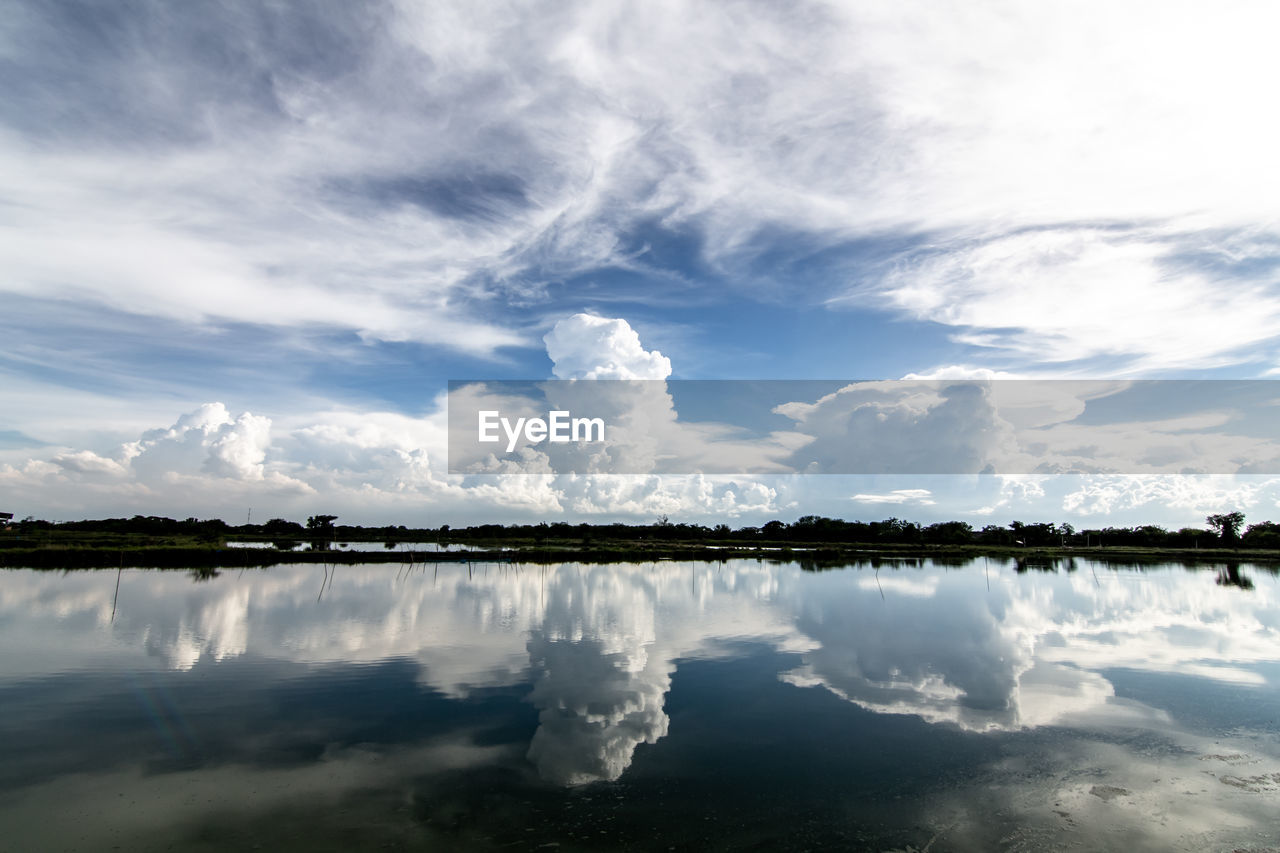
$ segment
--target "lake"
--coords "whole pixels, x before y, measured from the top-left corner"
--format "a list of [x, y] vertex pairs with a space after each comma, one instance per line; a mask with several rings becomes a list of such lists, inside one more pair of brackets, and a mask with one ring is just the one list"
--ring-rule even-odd
[[748, 560], [638, 564], [291, 565], [240, 571], [3, 571], [0, 584], [0, 851], [66, 850], [932, 850], [1258, 850], [1280, 845], [1280, 585], [1269, 565], [1123, 566], [1080, 559], [1025, 563], [983, 558], [949, 565], [908, 558], [813, 571], [795, 563]]
[[[477, 550], [512, 550], [507, 546], [478, 546], [467, 543], [443, 543], [435, 541], [401, 541], [381, 542], [336, 540], [328, 543], [328, 550], [346, 550], [356, 552], [463, 552]], [[225, 543], [227, 548], [241, 548], [253, 550], [273, 549], [278, 550], [296, 550], [300, 551], [313, 550], [313, 543], [309, 541], [289, 540], [282, 541], [283, 549], [275, 541], [263, 540], [232, 540]]]

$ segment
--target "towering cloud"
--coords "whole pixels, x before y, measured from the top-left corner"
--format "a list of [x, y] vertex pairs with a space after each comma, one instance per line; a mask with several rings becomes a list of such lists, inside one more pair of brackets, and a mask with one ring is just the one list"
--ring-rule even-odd
[[560, 379], [610, 379], [661, 380], [670, 376], [672, 369], [670, 360], [658, 351], [645, 351], [636, 332], [624, 319], [611, 319], [580, 313], [558, 321], [552, 330], [544, 336], [547, 352], [553, 363], [553, 374]]

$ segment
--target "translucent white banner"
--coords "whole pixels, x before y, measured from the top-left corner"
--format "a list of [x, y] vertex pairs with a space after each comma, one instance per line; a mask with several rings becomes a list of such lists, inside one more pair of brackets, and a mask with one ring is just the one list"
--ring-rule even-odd
[[456, 474], [651, 474], [1267, 474], [1280, 472], [1280, 386], [1268, 380], [925, 380], [866, 381], [834, 380], [554, 380], [542, 381], [451, 381], [449, 392], [449, 472]]

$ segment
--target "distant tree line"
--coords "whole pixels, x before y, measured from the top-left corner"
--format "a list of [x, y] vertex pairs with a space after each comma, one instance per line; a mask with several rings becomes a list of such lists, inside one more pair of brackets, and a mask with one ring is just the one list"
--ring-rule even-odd
[[1077, 529], [1069, 523], [1026, 523], [1016, 520], [1005, 526], [988, 524], [978, 528], [965, 521], [946, 521], [926, 525], [897, 518], [866, 522], [806, 515], [790, 523], [774, 520], [759, 526], [704, 525], [672, 522], [665, 516], [650, 524], [572, 524], [565, 522], [513, 525], [487, 524], [454, 529], [449, 526], [410, 528], [403, 525], [375, 527], [336, 525], [337, 515], [315, 515], [305, 524], [278, 518], [257, 524], [231, 525], [219, 519], [174, 519], [155, 516], [60, 522], [26, 519], [13, 525], [15, 532], [57, 531], [155, 536], [187, 536], [213, 540], [230, 536], [282, 540], [446, 541], [521, 540], [537, 543], [553, 541], [686, 541], [756, 543], [855, 543], [911, 545], [987, 545], [1009, 547], [1108, 547], [1199, 548], [1232, 547], [1280, 550], [1280, 524], [1268, 521], [1244, 526], [1245, 514], [1236, 511], [1207, 516], [1206, 527], [1171, 530], [1155, 525]]

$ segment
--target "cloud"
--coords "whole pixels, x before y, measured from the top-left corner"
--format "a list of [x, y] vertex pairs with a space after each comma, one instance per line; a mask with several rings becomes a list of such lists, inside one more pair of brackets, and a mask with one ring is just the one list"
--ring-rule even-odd
[[658, 351], [645, 351], [638, 335], [625, 320], [604, 318], [580, 313], [560, 320], [544, 338], [548, 355], [553, 363], [553, 374], [560, 379], [593, 379], [662, 380], [671, 375], [671, 361]]
[[[1258, 107], [1280, 70], [1268, 40], [1277, 12], [1260, 4], [1228, 4], [1211, 16], [1184, 5], [1153, 17], [1144, 3], [1099, 3], [1083, 12], [1043, 4], [991, 3], [979, 8], [827, 3], [751, 7], [666, 0], [660, 3], [503, 5], [383, 3], [340, 13], [254, 3], [206, 6], [193, 15], [149, 5], [21, 4], [4, 31], [6, 96], [0, 106], [3, 298], [22, 307], [23, 347], [6, 353], [19, 375], [2, 377], [13, 428], [45, 446], [3, 450], [0, 477], [15, 498], [56, 513], [188, 505], [215, 515], [258, 495], [293, 513], [318, 500], [410, 521], [429, 514], [772, 512], [819, 489], [739, 478], [453, 479], [443, 472], [444, 431], [413, 402], [348, 402], [382, 365], [371, 352], [436, 361], [440, 348], [488, 360], [544, 340], [556, 376], [667, 379], [673, 370], [664, 353], [645, 348], [627, 320], [562, 313], [598, 304], [698, 304], [690, 325], [722, 347], [737, 333], [719, 307], [758, 298], [781, 312], [819, 304], [885, 312], [949, 329], [965, 360], [992, 360], [991, 375], [1045, 373], [1049, 364], [1114, 376], [1273, 361], [1280, 324], [1280, 238], [1270, 200], [1280, 195], [1272, 151], [1277, 115]], [[981, 471], [1006, 448], [1007, 432], [1063, 424], [1084, 399], [906, 401], [840, 409], [849, 397], [801, 403], [818, 467], [854, 461]], [[633, 421], [638, 469], [650, 461], [648, 438], [673, 439], [686, 460], [772, 462], [797, 450], [795, 443], [741, 442], [661, 408]], [[1197, 461], [1249, 455], [1248, 443], [1199, 445], [1160, 420], [1141, 418], [1113, 436], [1127, 450], [1158, 434], [1160, 470], [1196, 470]], [[211, 335], [161, 387], [155, 365], [195, 331]], [[882, 415], [897, 435], [858, 448], [859, 427]], [[1045, 470], [1105, 469], [1107, 459], [1064, 453]], [[1137, 501], [1095, 489], [1071, 507], [1118, 506]], [[173, 415], [216, 398], [233, 404], [184, 424]], [[207, 388], [211, 381], [256, 389], [257, 400]], [[83, 351], [67, 342], [104, 327], [112, 332]], [[97, 387], [106, 375], [115, 394], [70, 394], [66, 387]], [[840, 488], [832, 506], [885, 487]], [[301, 378], [326, 388], [311, 398], [291, 391]], [[1055, 436], [1087, 449], [1088, 437], [1062, 428]], [[669, 325], [674, 315], [653, 310], [647, 322]], [[948, 380], [966, 367], [922, 374]]]
[[983, 380], [1012, 380], [1028, 378], [1027, 375], [994, 370], [989, 368], [964, 365], [946, 365], [922, 372], [910, 372], [901, 377], [904, 380], [955, 380], [960, 379]]
[[271, 420], [245, 412], [233, 424], [209, 444], [210, 452], [205, 464], [205, 469], [215, 474], [243, 479], [261, 479], [263, 475], [263, 463], [270, 440]]
[[781, 504], [779, 489], [769, 483], [751, 479], [697, 474], [687, 475], [644, 476], [599, 474], [591, 475], [568, 475], [557, 478], [555, 484], [566, 509], [586, 517], [622, 515], [649, 520], [661, 516], [733, 519], [779, 512]]
[[223, 403], [207, 403], [182, 416], [169, 428], [150, 431], [137, 441], [125, 445], [121, 450], [122, 463], [140, 473], [154, 475], [175, 472], [203, 473], [234, 480], [263, 480], [264, 474], [263, 461], [270, 441], [271, 419], [244, 413], [233, 419]]
[[931, 499], [932, 493], [927, 489], [897, 489], [885, 494], [869, 494], [863, 493], [852, 495], [851, 500], [861, 503], [874, 504], [908, 504], [931, 505], [936, 502]]
[[[365, 523], [459, 524], [477, 519], [624, 518], [650, 521], [663, 515], [690, 520], [766, 519], [792, 509], [845, 516], [850, 500], [859, 505], [912, 506], [938, 519], [968, 512], [989, 516], [1001, 509], [1027, 517], [1078, 518], [1143, 510], [1139, 523], [1186, 524], [1225, 506], [1264, 507], [1275, 500], [1280, 479], [1262, 476], [1119, 476], [1107, 471], [1181, 471], [1194, 464], [1225, 472], [1246, 458], [1266, 462], [1270, 439], [1224, 433], [1228, 418], [1221, 410], [1151, 421], [1076, 424], [1083, 402], [1106, 394], [1105, 383], [1080, 383], [1080, 388], [1032, 393], [1003, 393], [996, 382], [986, 395], [957, 396], [946, 383], [878, 383], [848, 387], [811, 403], [795, 402], [783, 406], [797, 422], [795, 434], [813, 442], [780, 442], [777, 434], [738, 440], [724, 425], [680, 422], [664, 381], [644, 381], [655, 394], [636, 409], [636, 397], [599, 398], [592, 384], [554, 383], [608, 409], [609, 423], [631, 427], [638, 440], [607, 451], [616, 454], [576, 468], [529, 445], [499, 459], [492, 454], [455, 475], [446, 470], [447, 424], [444, 396], [422, 417], [379, 411], [323, 410], [276, 420], [209, 402], [108, 452], [53, 446], [16, 455], [17, 465], [0, 465], [0, 481], [24, 513], [110, 515], [172, 507], [177, 515], [241, 516], [227, 507], [254, 506], [261, 514], [296, 517], [326, 510]], [[806, 465], [826, 458], [832, 466], [883, 464], [885, 471], [861, 477], [657, 473], [670, 463], [696, 473], [703, 464], [764, 464], [781, 452]], [[921, 472], [949, 471], [957, 459], [1019, 471], [1052, 465], [1101, 473], [1085, 477], [1047, 472], [958, 477], [904, 473], [903, 464], [919, 464]], [[510, 414], [538, 410], [530, 401], [471, 385], [461, 390]], [[1013, 400], [1011, 416], [1032, 426], [1012, 427], [994, 403], [1003, 395]], [[553, 393], [557, 405], [578, 405]]]
[[1135, 508], [1156, 505], [1181, 509], [1196, 514], [1218, 512], [1224, 507], [1248, 509], [1258, 505], [1280, 483], [1278, 479], [1243, 478], [1212, 476], [1102, 476], [1086, 478], [1062, 498], [1062, 508], [1068, 512], [1085, 516], [1108, 515]]
[[983, 517], [992, 515], [999, 508], [1009, 508], [1016, 510], [1019, 503], [1025, 508], [1031, 503], [1046, 497], [1046, 483], [1055, 482], [1078, 482], [1088, 480], [1084, 477], [1040, 475], [1014, 475], [998, 475], [994, 478], [998, 485], [997, 497], [992, 503], [960, 513]]
[[961, 342], [1014, 355], [1021, 363], [1064, 362], [1106, 357], [1125, 359], [1126, 370], [1134, 373], [1233, 363], [1280, 334], [1280, 295], [1268, 278], [1242, 280], [1221, 270], [1179, 262], [1177, 255], [1202, 239], [1192, 236], [1183, 240], [1156, 230], [1064, 227], [1023, 231], [976, 241], [960, 241], [907, 260], [881, 283], [883, 297], [894, 307], [914, 317], [960, 328], [955, 338]]
[[54, 456], [51, 462], [69, 471], [81, 474], [105, 474], [113, 476], [122, 476], [126, 474], [125, 466], [114, 460], [102, 457], [91, 451], [84, 450], [73, 452], [61, 453]]
[[433, 455], [442, 454], [446, 439], [442, 414], [438, 410], [424, 417], [415, 417], [389, 412], [326, 411], [292, 419], [294, 426], [279, 439], [277, 459], [293, 468], [295, 475], [312, 477], [318, 485], [340, 489], [345, 485], [396, 493], [427, 489], [440, 485], [438, 473], [432, 466]]
[[[795, 444], [791, 437], [777, 432], [760, 441], [742, 437], [740, 429], [731, 424], [680, 421], [667, 381], [672, 369], [670, 360], [657, 351], [645, 350], [636, 331], [626, 321], [579, 313], [559, 320], [544, 339], [557, 381], [470, 383], [450, 389], [450, 471], [470, 473], [572, 473], [604, 477], [605, 491], [614, 492], [623, 480], [607, 475], [647, 475], [669, 471], [677, 473], [723, 472], [744, 474], [785, 470], [779, 461]], [[568, 412], [574, 417], [598, 418], [604, 426], [604, 442], [531, 443], [516, 438], [521, 455], [498, 457], [503, 444], [477, 441], [479, 416], [482, 411], [497, 412], [512, 425], [520, 418], [547, 417], [550, 411]], [[699, 490], [707, 481], [681, 479], [683, 491]], [[638, 490], [628, 485], [624, 490], [636, 495]], [[639, 490], [649, 488], [638, 480]]]
[[51, 448], [49, 460], [29, 458], [19, 466], [0, 465], [0, 481], [15, 502], [38, 514], [116, 515], [128, 511], [150, 514], [171, 506], [171, 514], [233, 517], [227, 506], [253, 506], [266, 515], [299, 516], [323, 510], [368, 523], [468, 523], [478, 517], [523, 520], [562, 516], [654, 519], [664, 514], [682, 518], [736, 518], [778, 511], [778, 490], [749, 477], [674, 475], [553, 474], [544, 457], [527, 448], [515, 459], [489, 465], [481, 474], [450, 475], [445, 471], [446, 429], [442, 408], [420, 419], [389, 412], [326, 411], [292, 416], [283, 430], [267, 418], [247, 413], [233, 416], [222, 403], [207, 403], [181, 416], [169, 427], [151, 430], [107, 456], [92, 451]]
[[[659, 516], [732, 518], [777, 511], [777, 490], [746, 477], [557, 474], [544, 454], [525, 446], [512, 458], [485, 457], [457, 464], [466, 474], [451, 475], [445, 470], [451, 431], [475, 426], [447, 420], [448, 399], [442, 393], [423, 416], [335, 408], [288, 416], [280, 421], [246, 412], [234, 416], [222, 402], [205, 403], [182, 415], [169, 427], [149, 430], [108, 454], [50, 447], [48, 461], [24, 455], [20, 466], [0, 467], [0, 477], [25, 504], [116, 515], [125, 507], [151, 513], [157, 504], [182, 506], [181, 515], [208, 512], [227, 517], [226, 505], [249, 505], [274, 515], [315, 513], [320, 499], [324, 510], [386, 523], [391, 517], [419, 524], [477, 517], [523, 519], [562, 515], [655, 518]], [[552, 383], [552, 405], [605, 416], [623, 441], [590, 471], [651, 471], [660, 436], [677, 451], [697, 457], [711, 446], [723, 453], [742, 448], [717, 446], [718, 430], [678, 425], [670, 395], [660, 378], [634, 382]], [[547, 338], [558, 367], [583, 374], [669, 374], [670, 362], [659, 353], [645, 351], [627, 321], [577, 315], [563, 319]], [[509, 416], [536, 414], [533, 403], [499, 382], [493, 388], [473, 384], [454, 390], [453, 408], [497, 407]]]
[[[604, 270], [638, 271], [654, 282], [697, 283], [695, 298], [745, 296], [809, 304], [844, 298], [955, 327], [959, 341], [1033, 362], [1123, 356], [1138, 371], [1247, 361], [1277, 331], [1280, 303], [1271, 269], [1280, 253], [1268, 199], [1278, 194], [1269, 145], [1276, 116], [1256, 108], [1279, 69], [1265, 37], [1277, 21], [1265, 4], [1232, 4], [1209, 17], [1183, 6], [1152, 19], [1144, 3], [1118, 3], [1069, 14], [1055, 6], [995, 3], [977, 11], [909, 3], [888, 8], [821, 2], [733, 11], [728, 6], [671, 0], [660, 5], [574, 3], [479, 10], [466, 3], [378, 4], [359, 15], [247, 4], [180, 15], [162, 7], [25, 6], [6, 31], [7, 93], [0, 147], [6, 209], [5, 291], [57, 302], [77, 301], [190, 324], [339, 329], [371, 340], [421, 342], [484, 356], [534, 340], [523, 307], [551, 300], [557, 283]], [[841, 259], [802, 286], [772, 280], [767, 258], [799, 247]], [[694, 248], [684, 264], [664, 258], [649, 234], [678, 235]], [[856, 262], [856, 247], [879, 241], [908, 248], [869, 268]], [[647, 298], [629, 282], [620, 289], [596, 282], [569, 297]]]
[[999, 415], [987, 386], [979, 383], [911, 383], [871, 382], [850, 384], [812, 403], [790, 402], [773, 410], [796, 421], [796, 431], [814, 437], [792, 456], [797, 470], [807, 473], [981, 473], [994, 470], [996, 462], [1016, 450], [1012, 429]]
[[851, 383], [812, 402], [795, 401], [776, 406], [773, 411], [795, 420], [796, 449], [787, 461], [796, 471], [821, 473], [1084, 474], [1266, 474], [1276, 470], [1280, 449], [1275, 445], [1265, 384], [1252, 380], [1212, 382], [1096, 380], [975, 380], [958, 379]]

